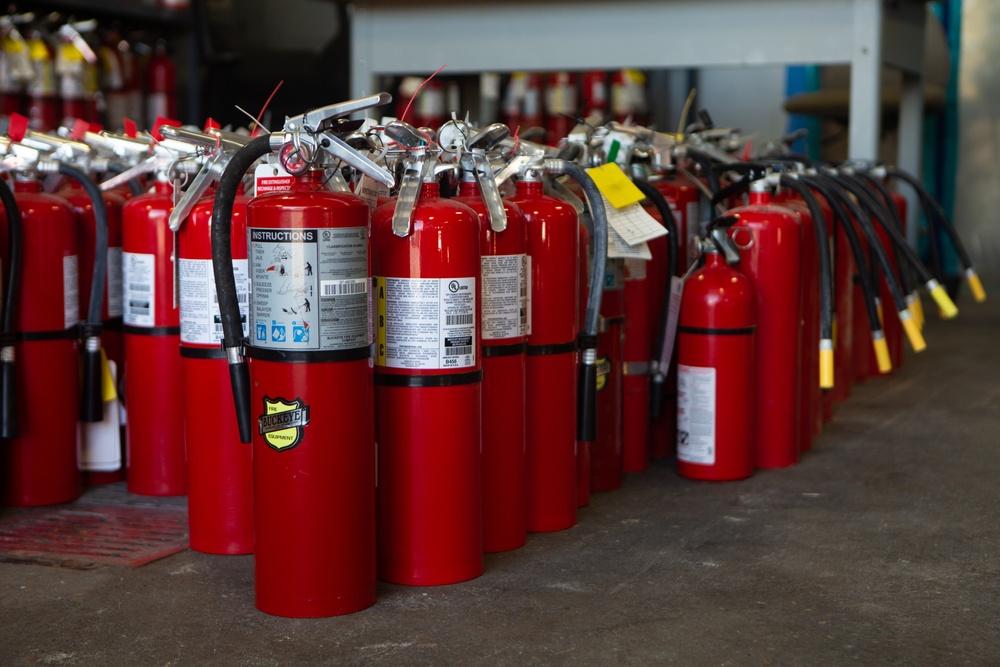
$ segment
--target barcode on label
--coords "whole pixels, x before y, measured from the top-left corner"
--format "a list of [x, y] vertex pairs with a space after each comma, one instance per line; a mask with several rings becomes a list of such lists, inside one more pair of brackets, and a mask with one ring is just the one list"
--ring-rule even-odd
[[472, 346], [460, 346], [458, 347], [450, 348], [446, 348], [445, 352], [445, 356], [455, 356], [471, 354], [472, 352]]
[[368, 281], [364, 279], [353, 281], [323, 281], [321, 284], [321, 296], [334, 296], [363, 294], [367, 292], [368, 286]]
[[[248, 303], [248, 294], [244, 293], [238, 293], [237, 296], [238, 303], [243, 304]], [[217, 293], [213, 293], [213, 303], [218, 305], [218, 297]]]
[[446, 326], [461, 325], [469, 325], [474, 324], [474, 314], [464, 314], [462, 315], [446, 315]]
[[137, 292], [147, 292], [151, 291], [151, 286], [148, 284], [143, 284], [129, 283], [129, 290]]

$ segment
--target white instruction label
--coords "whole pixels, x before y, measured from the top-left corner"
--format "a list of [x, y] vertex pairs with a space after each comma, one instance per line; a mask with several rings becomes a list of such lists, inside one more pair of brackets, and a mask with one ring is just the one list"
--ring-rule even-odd
[[351, 349], [369, 345], [369, 318], [367, 240], [367, 226], [317, 229], [249, 229], [249, 270], [254, 298], [251, 310], [250, 334], [255, 346], [283, 350], [315, 350], [330, 351]]
[[109, 247], [107, 254], [107, 305], [109, 319], [123, 316], [123, 302], [122, 261], [122, 247]]
[[510, 338], [527, 335], [527, 280], [528, 258], [526, 254], [482, 256], [482, 340], [490, 340]]
[[123, 298], [125, 306], [123, 317], [123, 322], [128, 325], [150, 327], [154, 326], [155, 318], [155, 255], [151, 254], [122, 252], [123, 270]]
[[476, 314], [476, 277], [433, 279], [376, 277], [377, 320], [376, 325], [378, 342], [376, 364], [384, 367], [428, 370], [472, 367], [476, 365], [475, 346]]
[[695, 367], [678, 364], [677, 420], [677, 460], [698, 464], [714, 465], [716, 461], [715, 432], [716, 400], [716, 369], [709, 367]]
[[[191, 259], [180, 259], [178, 264], [180, 308], [181, 343], [212, 345], [220, 342], [223, 337], [222, 325], [214, 274], [211, 260]], [[248, 305], [248, 261], [244, 259], [233, 260], [233, 269], [244, 336], [248, 331], [247, 325]]]
[[78, 273], [78, 257], [75, 255], [63, 256], [63, 274], [64, 316], [65, 328], [75, 327], [80, 321]]

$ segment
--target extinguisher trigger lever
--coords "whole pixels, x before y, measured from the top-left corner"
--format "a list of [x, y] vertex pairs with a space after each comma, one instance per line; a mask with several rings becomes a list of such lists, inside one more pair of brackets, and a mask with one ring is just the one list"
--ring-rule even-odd
[[345, 141], [339, 137], [327, 134], [320, 145], [326, 152], [336, 159], [367, 175], [390, 188], [394, 186], [394, 178], [392, 174], [369, 158], [352, 147]]
[[392, 95], [383, 92], [368, 97], [342, 102], [318, 108], [296, 116], [286, 118], [284, 128], [285, 132], [292, 132], [304, 128], [308, 131], [319, 132], [325, 129], [325, 124], [352, 113], [387, 104], [392, 101]]

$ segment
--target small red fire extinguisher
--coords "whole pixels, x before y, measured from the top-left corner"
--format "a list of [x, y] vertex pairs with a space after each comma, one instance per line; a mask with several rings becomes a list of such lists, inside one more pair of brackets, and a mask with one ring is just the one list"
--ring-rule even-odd
[[60, 116], [54, 66], [55, 60], [53, 51], [38, 29], [33, 29], [27, 40], [29, 57], [32, 69], [32, 75], [26, 85], [27, 114], [30, 119], [30, 126], [34, 129], [42, 131], [53, 131], [59, 126]]
[[153, 55], [148, 64], [147, 93], [146, 106], [145, 110], [147, 123], [152, 124], [157, 117], [177, 118], [176, 85], [176, 67], [168, 55], [166, 41], [158, 40], [155, 45]]
[[[293, 617], [334, 616], [358, 611], [374, 604], [376, 584], [375, 529], [375, 453], [373, 425], [371, 307], [369, 260], [369, 206], [355, 194], [327, 191], [321, 180], [310, 188], [262, 193], [247, 203], [248, 271], [250, 275], [249, 338], [244, 341], [231, 242], [233, 204], [243, 176], [259, 158], [275, 151], [287, 172], [306, 180], [312, 166], [349, 164], [388, 186], [393, 176], [351, 148], [341, 136], [356, 126], [339, 118], [392, 101], [389, 95], [382, 94], [314, 110], [285, 120], [283, 131], [254, 139], [234, 155], [219, 180], [212, 217], [213, 267], [240, 439], [253, 447], [255, 605], [265, 613]], [[248, 367], [243, 349], [253, 360]]]
[[751, 476], [754, 465], [753, 437], [755, 417], [753, 372], [755, 352], [756, 302], [751, 280], [729, 265], [741, 262], [740, 255], [725, 231], [739, 220], [734, 216], [726, 216], [710, 222], [707, 238], [698, 243], [705, 262], [686, 279], [682, 298], [678, 332], [677, 447], [677, 468], [680, 475], [693, 479], [712, 481], [724, 481], [741, 479]]

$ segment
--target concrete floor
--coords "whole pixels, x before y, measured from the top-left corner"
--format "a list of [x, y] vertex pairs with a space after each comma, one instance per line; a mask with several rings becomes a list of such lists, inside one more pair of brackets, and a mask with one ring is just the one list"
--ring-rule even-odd
[[[139, 568], [103, 566], [85, 570], [0, 562], [0, 664], [147, 665], [431, 664], [924, 665], [1000, 664], [1000, 526], [995, 518], [1000, 494], [1000, 351], [1000, 298], [989, 303], [979, 306], [965, 301], [958, 321], [928, 323], [926, 353], [908, 356], [904, 368], [893, 377], [855, 386], [852, 396], [798, 467], [760, 473], [740, 483], [710, 484], [680, 480], [666, 460], [628, 478], [622, 490], [595, 495], [574, 529], [531, 537], [521, 550], [487, 557], [485, 576], [464, 584], [431, 588], [380, 585], [375, 607], [340, 619], [294, 620], [266, 616], [253, 608], [251, 557], [217, 557], [185, 551]], [[81, 502], [104, 502], [115, 490], [91, 490]]]

